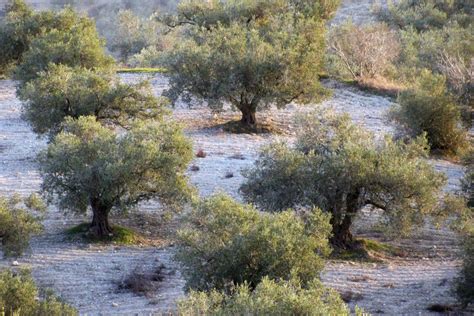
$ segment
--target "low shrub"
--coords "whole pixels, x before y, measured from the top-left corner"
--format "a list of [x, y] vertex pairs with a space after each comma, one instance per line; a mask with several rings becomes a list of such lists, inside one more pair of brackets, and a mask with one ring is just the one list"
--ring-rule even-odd
[[470, 304], [474, 304], [474, 241], [474, 231], [470, 231], [472, 232], [467, 233], [463, 241], [463, 262], [461, 270], [456, 282], [455, 288], [455, 292], [459, 300], [465, 307]]
[[130, 291], [136, 294], [141, 295], [148, 297], [152, 295], [156, 292], [160, 285], [163, 281], [165, 277], [164, 270], [167, 268], [162, 264], [156, 268], [151, 271], [145, 271], [139, 267], [136, 268], [119, 283], [119, 290], [125, 290]]
[[28, 270], [23, 270], [16, 272], [10, 270], [0, 271], [0, 315], [9, 316], [17, 315], [26, 316], [60, 316], [77, 315], [77, 311], [72, 307], [63, 302], [57, 297], [53, 295], [51, 291], [47, 291], [43, 293], [38, 289]]
[[0, 197], [0, 243], [5, 256], [20, 256], [28, 247], [31, 236], [40, 232], [42, 228], [39, 215], [46, 210], [44, 203], [37, 195], [33, 194], [29, 198], [23, 199], [16, 195], [9, 198], [4, 197]]
[[455, 155], [463, 151], [466, 145], [466, 133], [461, 125], [461, 113], [452, 96], [446, 91], [445, 78], [442, 76], [433, 74], [427, 70], [421, 72], [421, 76], [417, 84], [414, 88], [401, 92], [398, 99], [399, 106], [393, 109], [390, 115], [393, 120], [398, 124], [402, 132], [414, 137], [419, 136], [425, 133], [432, 150], [438, 150], [445, 154], [451, 155]]
[[308, 316], [313, 315], [350, 315], [349, 310], [336, 292], [323, 286], [321, 282], [317, 280], [313, 280], [305, 287], [298, 281], [293, 280], [277, 282], [268, 278], [264, 278], [253, 291], [248, 284], [242, 284], [238, 286], [228, 295], [222, 292], [214, 290], [210, 292], [196, 292], [192, 291], [188, 297], [178, 302], [178, 315], [304, 315]]
[[226, 195], [217, 195], [197, 203], [185, 220], [185, 226], [178, 234], [178, 249], [176, 258], [183, 265], [183, 274], [187, 282], [187, 288], [207, 291], [215, 288], [219, 290], [228, 290], [234, 286], [246, 283], [250, 288], [255, 288], [265, 276], [273, 280], [288, 280], [294, 275], [298, 277], [304, 285], [317, 278], [324, 265], [322, 257], [329, 254], [328, 237], [330, 232], [329, 217], [318, 210], [314, 210], [301, 218], [292, 211], [288, 211], [277, 214], [261, 213], [252, 206], [238, 203]]

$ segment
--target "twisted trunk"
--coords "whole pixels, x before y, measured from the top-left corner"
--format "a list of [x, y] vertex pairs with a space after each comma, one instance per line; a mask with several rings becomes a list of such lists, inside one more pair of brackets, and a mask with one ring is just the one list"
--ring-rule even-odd
[[350, 228], [352, 224], [352, 215], [346, 214], [340, 223], [332, 223], [333, 230], [332, 228], [333, 235], [330, 240], [331, 244], [336, 248], [343, 249], [352, 249], [354, 246], [354, 240]]
[[105, 237], [111, 236], [113, 232], [108, 220], [108, 216], [112, 207], [107, 206], [102, 203], [97, 199], [91, 199], [91, 206], [93, 213], [93, 218], [90, 229], [90, 232], [94, 235], [100, 238]]
[[361, 206], [360, 195], [361, 192], [360, 189], [355, 189], [347, 195], [346, 200], [346, 211], [342, 217], [339, 213], [339, 216], [333, 215], [331, 220], [331, 224], [333, 229], [333, 235], [330, 240], [331, 244], [335, 247], [341, 249], [353, 249], [358, 246], [355, 241], [351, 232], [351, 227], [354, 217]]
[[256, 109], [252, 107], [247, 105], [244, 105], [240, 107], [240, 110], [242, 114], [241, 122], [243, 125], [250, 126], [254, 126], [256, 123]]

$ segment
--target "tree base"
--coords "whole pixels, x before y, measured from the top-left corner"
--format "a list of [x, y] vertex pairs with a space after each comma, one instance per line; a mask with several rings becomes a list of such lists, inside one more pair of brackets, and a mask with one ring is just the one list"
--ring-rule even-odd
[[130, 245], [141, 244], [146, 243], [145, 239], [140, 235], [134, 231], [130, 229], [120, 226], [115, 226], [111, 227], [113, 233], [111, 235], [99, 237], [95, 232], [91, 231], [91, 223], [83, 223], [66, 230], [66, 235], [71, 239], [75, 241], [80, 241], [90, 243], [110, 243], [124, 245]]
[[225, 131], [229, 133], [240, 134], [266, 134], [271, 133], [275, 134], [279, 134], [282, 132], [278, 128], [271, 124], [265, 123], [258, 123], [251, 125], [244, 123], [241, 121], [230, 121], [220, 125], [223, 129]]

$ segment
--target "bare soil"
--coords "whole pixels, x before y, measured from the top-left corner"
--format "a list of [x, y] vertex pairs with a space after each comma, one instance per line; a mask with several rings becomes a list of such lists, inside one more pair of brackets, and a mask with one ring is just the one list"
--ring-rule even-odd
[[[184, 281], [179, 274], [179, 266], [172, 260], [173, 246], [168, 237], [178, 223], [163, 222], [166, 215], [155, 201], [139, 206], [139, 216], [129, 218], [117, 215], [113, 222], [128, 223], [154, 238], [163, 240], [162, 246], [145, 246], [123, 247], [111, 245], [90, 245], [65, 240], [64, 229], [88, 220], [88, 218], [66, 214], [51, 206], [44, 221], [45, 232], [33, 239], [30, 253], [18, 260], [21, 267], [30, 267], [40, 286], [49, 287], [77, 308], [84, 315], [139, 315], [164, 314], [174, 310], [176, 300], [184, 295]], [[325, 284], [339, 291], [349, 298], [351, 307], [357, 305], [374, 314], [403, 315], [431, 314], [425, 309], [432, 304], [453, 304], [455, 300], [450, 290], [453, 280], [459, 269], [457, 236], [447, 228], [437, 229], [426, 223], [411, 239], [385, 240], [374, 226], [379, 215], [376, 211], [367, 209], [357, 222], [355, 231], [357, 236], [382, 240], [401, 247], [406, 251], [406, 257], [386, 258], [379, 263], [336, 261], [329, 262], [322, 276]], [[310, 110], [316, 106], [332, 107], [338, 111], [349, 113], [355, 122], [381, 135], [394, 132], [394, 128], [386, 119], [387, 111], [393, 103], [392, 99], [366, 93], [352, 87], [332, 82], [325, 82], [334, 91], [333, 96], [320, 104], [301, 107], [292, 104], [285, 109], [271, 109], [259, 113], [259, 119], [268, 121], [282, 129], [285, 134], [229, 134], [216, 126], [227, 120], [238, 117], [238, 113], [228, 110], [218, 115], [200, 104], [191, 109], [180, 103], [173, 110], [173, 117], [185, 125], [187, 135], [193, 140], [195, 153], [202, 149], [207, 157], [194, 159], [189, 174], [190, 182], [196, 186], [203, 197], [218, 191], [223, 191], [240, 200], [238, 189], [243, 180], [241, 169], [252, 165], [261, 146], [276, 140], [293, 141], [293, 118], [296, 113]], [[15, 192], [26, 195], [39, 189], [41, 183], [34, 157], [46, 145], [44, 140], [38, 139], [21, 117], [21, 104], [15, 95], [15, 82], [3, 79], [0, 83], [0, 194], [7, 195]], [[138, 267], [152, 270], [162, 264], [166, 267], [165, 279], [153, 297], [145, 297], [119, 290], [117, 284]], [[349, 16], [360, 24], [374, 20], [370, 10], [373, 0], [349, 1], [345, 0], [333, 23], [339, 23]], [[464, 170], [461, 165], [438, 159], [431, 161], [438, 170], [445, 173], [449, 179], [446, 190], [457, 190]], [[166, 80], [159, 75], [149, 77], [157, 95], [167, 86]], [[149, 75], [122, 74], [122, 79], [127, 82], [135, 82]], [[13, 261], [0, 259], [0, 267], [10, 267]]]

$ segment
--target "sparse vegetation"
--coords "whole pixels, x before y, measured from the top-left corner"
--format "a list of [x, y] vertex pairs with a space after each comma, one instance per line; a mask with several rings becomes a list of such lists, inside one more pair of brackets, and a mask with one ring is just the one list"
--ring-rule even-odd
[[190, 196], [190, 191], [183, 174], [192, 157], [191, 146], [177, 124], [164, 120], [135, 123], [127, 133], [121, 136], [97, 122], [95, 117], [89, 116], [77, 119], [67, 118], [62, 131], [39, 157], [41, 171], [43, 178], [43, 190], [49, 197], [49, 201], [56, 201], [61, 208], [76, 212], [85, 212], [90, 208], [93, 213], [93, 220], [90, 229], [91, 234], [101, 238], [115, 233], [108, 220], [109, 215], [112, 210], [126, 211], [141, 201], [159, 197], [161, 202], [171, 206], [178, 206]]
[[318, 280], [313, 280], [305, 286], [295, 278], [288, 281], [275, 281], [265, 277], [254, 289], [246, 283], [237, 286], [228, 294], [214, 290], [207, 292], [198, 292], [192, 291], [188, 297], [178, 302], [178, 315], [238, 315], [350, 315], [349, 310], [336, 292], [327, 288]]
[[357, 81], [361, 85], [369, 85], [387, 76], [387, 72], [393, 71], [394, 63], [397, 59], [400, 53], [400, 45], [397, 33], [389, 29], [387, 25], [381, 24], [373, 24], [365, 26], [356, 26], [350, 21], [332, 29], [329, 35], [329, 49], [331, 54], [329, 57], [333, 62], [331, 72], [344, 78], [350, 78]]
[[119, 289], [122, 290], [130, 291], [136, 294], [143, 295], [149, 297], [156, 293], [160, 285], [164, 281], [165, 275], [164, 270], [165, 266], [162, 264], [152, 271], [143, 271], [143, 269], [138, 267], [135, 269], [121, 281], [119, 285]]
[[91, 243], [109, 243], [119, 245], [136, 245], [141, 243], [145, 240], [143, 237], [133, 230], [128, 228], [116, 225], [111, 225], [112, 232], [114, 233], [107, 236], [98, 236], [94, 234], [91, 234], [91, 223], [83, 223], [76, 226], [70, 228], [66, 230], [67, 236], [74, 240], [75, 239], [79, 239], [86, 242]]
[[224, 195], [216, 195], [198, 203], [186, 218], [184, 228], [179, 232], [177, 258], [183, 267], [182, 273], [186, 280], [188, 288], [201, 291], [208, 291], [213, 289], [229, 291], [234, 285], [245, 285], [254, 290], [265, 276], [272, 280], [289, 280], [291, 276], [298, 277], [303, 286], [310, 284], [313, 279], [318, 277], [324, 265], [323, 257], [329, 254], [328, 237], [330, 232], [329, 217], [316, 209], [303, 220], [290, 211], [274, 215], [261, 213], [250, 205], [243, 205]]
[[54, 13], [50, 11], [46, 11], [50, 16], [51, 21], [48, 21], [45, 28], [41, 28], [42, 32], [31, 37], [29, 45], [24, 51], [19, 59], [19, 63], [15, 71], [15, 79], [20, 80], [23, 84], [38, 77], [41, 72], [46, 71], [51, 64], [60, 64], [72, 67], [81, 67], [92, 70], [99, 69], [110, 69], [113, 65], [113, 59], [105, 54], [104, 49], [104, 42], [97, 33], [94, 22], [90, 19], [77, 13], [71, 9], [64, 9], [58, 13]]
[[45, 291], [41, 292], [37, 287], [28, 270], [21, 270], [17, 272], [9, 270], [0, 271], [0, 314], [7, 316], [21, 315], [28, 316], [71, 316], [79, 314], [74, 308], [63, 302], [57, 297], [53, 295], [51, 291]]
[[0, 197], [0, 243], [5, 256], [20, 256], [28, 247], [31, 236], [37, 234], [42, 231], [42, 226], [40, 222], [40, 216], [45, 210], [45, 205], [38, 196], [33, 194], [24, 199], [17, 195], [10, 197]]

